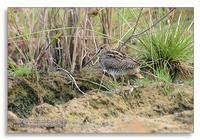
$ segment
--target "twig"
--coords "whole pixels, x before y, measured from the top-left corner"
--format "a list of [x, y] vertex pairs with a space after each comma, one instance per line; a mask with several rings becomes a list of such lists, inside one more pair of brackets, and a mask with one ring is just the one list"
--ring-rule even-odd
[[91, 60], [87, 60], [89, 61], [82, 66], [83, 67], [84, 67], [88, 65], [97, 55], [101, 52], [102, 48], [100, 48], [97, 53], [93, 55], [90, 59]]
[[[138, 25], [139, 21], [140, 17], [141, 18], [143, 7], [142, 9], [141, 7], [140, 12], [138, 16], [137, 20], [134, 27], [132, 34], [134, 34]], [[122, 45], [118, 47], [119, 51], [129, 40], [128, 39], [123, 43], [122, 44]], [[130, 38], [130, 37], [129, 36], [129, 38]]]
[[103, 85], [93, 81], [91, 81], [87, 79], [79, 78], [74, 78], [77, 80], [85, 81], [93, 84], [104, 88], [104, 89], [109, 90], [106, 86]]
[[140, 19], [142, 14], [143, 8], [141, 8], [140, 11], [139, 15], [135, 24], [134, 29], [132, 33], [133, 34], [134, 34], [138, 25], [139, 21], [139, 19]]
[[[104, 89], [109, 90], [107, 87], [101, 84], [97, 83], [93, 81], [87, 80], [89, 79], [78, 78], [74, 78], [70, 73], [70, 72], [62, 68], [57, 64], [53, 61], [53, 63], [57, 66], [59, 67], [56, 69], [61, 70], [62, 70], [67, 73], [70, 78], [75, 85], [78, 90], [83, 94], [86, 94], [82, 91], [81, 91], [77, 84], [75, 79], [84, 81], [89, 82], [93, 84], [97, 85], [104, 88]], [[101, 48], [88, 62], [83, 66], [85, 66], [91, 62], [94, 58], [97, 54], [98, 55], [101, 50]]]
[[54, 64], [58, 67], [57, 70], [61, 70], [65, 72], [67, 74], [74, 84], [78, 91], [85, 95], [86, 93], [83, 92], [78, 86], [75, 79], [70, 73], [70, 72], [64, 69], [57, 64], [53, 61]]
[[70, 73], [70, 72], [60, 67], [58, 68], [57, 69], [57, 70], [61, 70], [65, 72], [70, 78], [79, 92], [83, 93], [81, 94], [87, 94], [83, 92], [78, 86], [75, 79]]
[[[60, 78], [68, 79], [67, 78], [66, 76], [58, 75]], [[73, 83], [71, 82], [73, 81], [68, 81], [70, 82], [66, 82], [64, 83], [68, 85]]]
[[137, 37], [143, 34], [149, 30], [160, 22], [164, 19], [177, 8], [174, 8], [172, 9], [165, 15], [156, 21], [148, 28], [139, 33], [131, 35], [123, 44], [124, 45], [134, 37]]

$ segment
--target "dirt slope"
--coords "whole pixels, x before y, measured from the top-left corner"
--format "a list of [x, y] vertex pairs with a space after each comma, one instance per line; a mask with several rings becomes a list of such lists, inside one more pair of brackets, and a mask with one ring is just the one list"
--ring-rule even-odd
[[[162, 132], [185, 133], [189, 133], [193, 132], [193, 88], [185, 85], [178, 85], [170, 84], [168, 89], [172, 89], [167, 95], [164, 90], [166, 86], [160, 85], [153, 85], [148, 87], [135, 89], [131, 94], [124, 92], [115, 93], [113, 92], [99, 92], [95, 90], [89, 92], [85, 95], [78, 98], [74, 98], [63, 104], [57, 105], [51, 105], [47, 103], [42, 103], [33, 107], [31, 115], [26, 120], [18, 117], [9, 111], [8, 116], [8, 132], [11, 133], [112, 133], [141, 133]], [[63, 124], [62, 126], [49, 126], [46, 124], [41, 127], [40, 120], [49, 121], [50, 124], [56, 122]], [[21, 120], [21, 123], [25, 125], [21, 127], [15, 125], [17, 120]], [[40, 125], [37, 128], [35, 125], [30, 126], [30, 122]]]

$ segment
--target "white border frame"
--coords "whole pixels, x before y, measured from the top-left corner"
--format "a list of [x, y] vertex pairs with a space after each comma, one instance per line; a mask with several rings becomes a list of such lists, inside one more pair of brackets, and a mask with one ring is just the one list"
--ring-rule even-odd
[[147, 134], [140, 135], [136, 134], [121, 135], [117, 134], [101, 135], [103, 134], [77, 135], [78, 134], [71, 135], [48, 135], [48, 140], [49, 139], [61, 138], [66, 140], [67, 138], [80, 139], [94, 139], [94, 136], [100, 139], [112, 139], [110, 138], [118, 139], [122, 139], [123, 136], [128, 139], [139, 138], [151, 140], [161, 139], [165, 140], [172, 139], [180, 140], [191, 139], [195, 140], [200, 138], [200, 118], [200, 101], [200, 88], [197, 87], [200, 86], [200, 46], [199, 48], [200, 42], [200, 2], [197, 0], [153, 0], [137, 0], [133, 1], [129, 0], [1, 0], [0, 9], [0, 44], [1, 42], [0, 49], [1, 47], [0, 56], [0, 88], [1, 92], [0, 103], [0, 135], [1, 139], [10, 139], [21, 140], [29, 138], [29, 139], [42, 138], [47, 135], [15, 135], [9, 136], [6, 132], [7, 128], [6, 119], [7, 104], [6, 106], [7, 94], [7, 48], [6, 50], [7, 44], [7, 8], [10, 7], [194, 7], [194, 50], [194, 94], [194, 103], [195, 111], [194, 109], [195, 114], [194, 119], [194, 134]]

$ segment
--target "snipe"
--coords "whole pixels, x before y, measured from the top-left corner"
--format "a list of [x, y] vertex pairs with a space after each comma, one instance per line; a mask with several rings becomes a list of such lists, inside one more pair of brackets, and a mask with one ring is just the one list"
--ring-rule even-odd
[[114, 80], [116, 81], [115, 75], [116, 76], [124, 75], [128, 74], [132, 74], [139, 78], [142, 78], [142, 75], [140, 73], [140, 66], [142, 65], [135, 60], [129, 57], [125, 54], [119, 51], [112, 49], [109, 48], [109, 46], [104, 46], [106, 47], [101, 48], [100, 59], [99, 59], [101, 67], [102, 67], [103, 71], [113, 76]]

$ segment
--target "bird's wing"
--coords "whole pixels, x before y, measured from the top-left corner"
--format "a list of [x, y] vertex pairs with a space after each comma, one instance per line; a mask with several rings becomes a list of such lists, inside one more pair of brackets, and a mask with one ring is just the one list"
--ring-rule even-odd
[[112, 69], [117, 69], [121, 67], [122, 63], [118, 60], [114, 58], [111, 58], [107, 59], [104, 63], [104, 65], [108, 66], [106, 67]]

